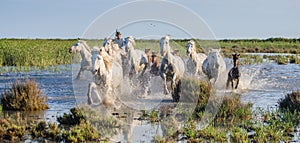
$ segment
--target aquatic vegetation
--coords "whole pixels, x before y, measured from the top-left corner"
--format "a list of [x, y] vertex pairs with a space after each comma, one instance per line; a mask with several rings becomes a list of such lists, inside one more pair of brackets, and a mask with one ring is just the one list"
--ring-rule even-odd
[[178, 122], [174, 116], [169, 116], [169, 117], [162, 119], [161, 123], [161, 127], [163, 132], [163, 136], [167, 138], [167, 140], [168, 140], [172, 139], [177, 138], [178, 134], [178, 128], [179, 126]]
[[64, 113], [64, 115], [62, 116], [57, 117], [57, 121], [61, 124], [68, 125], [77, 125], [82, 121], [80, 120], [85, 120], [84, 116], [83, 116], [82, 112], [79, 108], [73, 107], [75, 108], [71, 108], [70, 111], [71, 113], [70, 114]]
[[294, 111], [300, 112], [300, 91], [295, 91], [291, 93], [286, 95], [285, 98], [281, 99], [278, 101], [279, 107], [279, 109], [284, 110], [286, 110], [292, 112], [296, 112]]
[[0, 141], [15, 142], [17, 142], [21, 141], [22, 137], [25, 135], [26, 131], [26, 123], [19, 117], [21, 116], [13, 116], [15, 117], [10, 117], [6, 118], [0, 117]]
[[251, 55], [242, 55], [240, 59], [240, 64], [243, 65], [250, 65], [255, 63], [254, 57]]
[[[119, 128], [123, 127], [122, 126], [121, 122], [113, 117], [109, 116], [106, 116], [100, 113], [88, 106], [85, 106], [81, 105], [81, 106], [70, 109], [70, 113], [68, 114], [65, 113], [64, 115], [57, 118], [57, 120], [60, 124], [65, 125], [71, 125], [80, 126], [81, 122], [86, 122], [87, 124], [91, 124], [98, 132], [101, 137], [103, 138], [112, 136], [116, 134], [117, 134]], [[97, 110], [100, 111], [102, 110]]]
[[205, 81], [203, 81], [191, 78], [182, 78], [182, 95], [181, 99], [183, 103], [187, 102], [188, 103], [192, 103], [196, 101], [197, 101], [197, 105], [195, 109], [196, 112], [200, 111], [204, 111], [209, 98], [212, 91], [212, 87]]
[[233, 94], [232, 96], [226, 96], [223, 98], [223, 102], [221, 105], [219, 110], [214, 119], [215, 123], [229, 124], [240, 123], [245, 120], [251, 120], [252, 116], [252, 112], [251, 110], [252, 104], [250, 103], [245, 104], [241, 102], [240, 95]]
[[142, 114], [141, 115], [138, 119], [139, 120], [148, 120], [152, 123], [161, 121], [160, 120], [159, 113], [160, 112], [154, 109], [152, 109], [148, 114], [147, 110], [141, 110]]
[[158, 122], [160, 121], [159, 116], [159, 112], [153, 109], [150, 111], [149, 118], [151, 123]]
[[63, 130], [62, 133], [62, 138], [63, 138], [65, 142], [71, 142], [75, 143], [89, 141], [97, 141], [100, 137], [99, 133], [97, 132], [96, 128], [87, 121], [81, 121], [80, 124], [76, 125], [72, 127], [67, 131]]
[[49, 139], [53, 141], [59, 141], [63, 139], [61, 136], [62, 132], [61, 130], [56, 123], [46, 123], [45, 121], [41, 121], [36, 124], [30, 125], [32, 126], [30, 131], [33, 138], [36, 139], [42, 138], [43, 139]]
[[58, 141], [71, 142], [78, 143], [76, 142], [92, 141], [97, 140], [101, 137], [97, 131], [89, 122], [83, 120], [77, 125], [76, 125], [68, 127], [68, 130], [64, 130], [66, 129], [60, 127], [55, 123], [48, 123], [48, 124], [44, 121], [39, 122], [37, 125], [33, 125], [33, 126], [30, 132], [34, 139], [39, 139], [37, 140], [44, 139], [48, 139], [52, 141]]
[[300, 59], [298, 55], [294, 55], [290, 57], [290, 63], [295, 64], [300, 64]]
[[[167, 143], [167, 140], [163, 137], [159, 135], [155, 135], [154, 137], [153, 135], [151, 142], [156, 143]], [[169, 142], [169, 141], [168, 140], [168, 142]], [[174, 140], [174, 142], [175, 142], [175, 141]]]
[[281, 65], [285, 65], [288, 64], [288, 58], [285, 56], [278, 55], [276, 59], [276, 63]]
[[38, 84], [35, 80], [24, 79], [26, 80], [23, 83], [18, 80], [15, 81], [12, 86], [11, 89], [6, 89], [4, 93], [1, 94], [2, 96], [1, 102], [3, 107], [3, 110], [9, 110], [28, 111], [32, 111], [43, 110], [48, 109], [47, 101], [47, 97], [43, 94], [43, 91], [39, 89]]
[[247, 130], [243, 129], [244, 128], [236, 127], [235, 126], [231, 128], [230, 131], [230, 141], [233, 142], [250, 142], [250, 139], [249, 139]]
[[254, 57], [255, 63], [259, 64], [263, 63], [263, 57], [259, 55], [255, 55]]

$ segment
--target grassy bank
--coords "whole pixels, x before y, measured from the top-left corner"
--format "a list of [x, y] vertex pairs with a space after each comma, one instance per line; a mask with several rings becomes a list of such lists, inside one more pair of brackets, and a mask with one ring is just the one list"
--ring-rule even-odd
[[[0, 39], [0, 67], [7, 66], [12, 66], [19, 67], [20, 70], [24, 70], [29, 69], [23, 67], [29, 67], [36, 68], [47, 69], [51, 66], [55, 66], [59, 65], [70, 64], [72, 55], [68, 53], [68, 48], [72, 46], [78, 39]], [[197, 47], [199, 52], [207, 51], [208, 48], [216, 48], [221, 47], [222, 51], [225, 56], [230, 56], [232, 52], [247, 53], [287, 53], [300, 54], [300, 39], [269, 38], [271, 39], [261, 40], [252, 39], [246, 40], [224, 40], [214, 41], [200, 40], [196, 40]], [[153, 51], [159, 52], [159, 40], [136, 40], [136, 49], [144, 49], [149, 48]], [[170, 44], [174, 50], [179, 50], [180, 56], [185, 56], [185, 46], [189, 39], [183, 40], [171, 40]], [[88, 43], [90, 47], [97, 46], [101, 46], [104, 40], [89, 40]]]
[[50, 66], [55, 66], [63, 64], [69, 64], [71, 57], [68, 52], [68, 48], [76, 42], [76, 40], [63, 40], [55, 39], [51, 40], [37, 39], [0, 39], [0, 66], [13, 66], [20, 67], [25, 66], [46, 68]]

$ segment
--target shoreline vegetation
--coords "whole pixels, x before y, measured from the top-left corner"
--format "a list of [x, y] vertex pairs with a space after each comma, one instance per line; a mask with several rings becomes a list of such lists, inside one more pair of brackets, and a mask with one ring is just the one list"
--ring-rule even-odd
[[[299, 141], [293, 139], [298, 136], [299, 131], [300, 103], [300, 91], [296, 91], [288, 94], [277, 102], [279, 106], [275, 109], [263, 110], [258, 108], [253, 110], [252, 103], [243, 103], [239, 95], [235, 93], [230, 96], [225, 95], [218, 112], [210, 124], [205, 128], [201, 129], [197, 128], [197, 124], [203, 116], [208, 115], [205, 111], [205, 107], [208, 102], [218, 102], [218, 96], [209, 101], [209, 97], [214, 91], [207, 82], [188, 78], [183, 81], [189, 83], [188, 88], [183, 88], [184, 97], [184, 101], [199, 100], [193, 114], [189, 114], [183, 109], [174, 111], [174, 106], [165, 105], [158, 109], [154, 109], [147, 111], [141, 110], [140, 116], [137, 120], [146, 121], [153, 125], [160, 123], [162, 134], [154, 136], [150, 141], [156, 143], [165, 143], [182, 141], [187, 142], [281, 142]], [[98, 112], [102, 108], [93, 108], [83, 105], [77, 107], [71, 108], [69, 112], [57, 117], [57, 122], [47, 122], [42, 118], [35, 119], [31, 118], [33, 112], [16, 112], [9, 114], [4, 107], [0, 114], [0, 142], [21, 142], [26, 140], [42, 142], [109, 142], [110, 137], [117, 135], [123, 131], [127, 130], [126, 124], [117, 119], [124, 117], [113, 116], [106, 116], [102, 113]], [[177, 117], [188, 117], [181, 129], [178, 128], [179, 122]], [[132, 116], [131, 110], [125, 110], [126, 114], [125, 118], [129, 120]], [[190, 88], [195, 89], [195, 91], [187, 90]], [[33, 100], [33, 98], [28, 98], [28, 100]], [[31, 86], [36, 87], [26, 82]], [[20, 83], [16, 82], [16, 85]]]
[[[72, 54], [69, 54], [68, 50], [71, 46], [77, 42], [77, 39], [0, 39], [0, 67], [7, 67], [11, 66], [18, 67], [17, 71], [28, 71], [32, 69], [49, 69], [49, 67], [54, 67], [60, 65], [66, 65], [72, 63]], [[203, 40], [195, 39], [198, 52], [209, 52], [205, 49], [212, 48], [221, 48], [222, 52], [225, 57], [229, 57], [233, 52], [244, 53], [279, 53], [300, 54], [300, 38], [296, 39], [278, 38], [269, 38], [264, 40], [256, 39], [246, 39], [232, 40], [228, 39], [220, 40], [212, 41], [214, 40]], [[149, 48], [153, 51], [159, 51], [159, 40], [136, 40], [136, 45], [137, 49], [144, 49]], [[171, 45], [174, 50], [179, 50], [180, 56], [185, 57], [185, 45], [190, 39], [176, 39], [171, 41]], [[95, 46], [101, 46], [103, 42], [103, 39], [94, 39], [92, 40], [86, 40], [91, 48]]]

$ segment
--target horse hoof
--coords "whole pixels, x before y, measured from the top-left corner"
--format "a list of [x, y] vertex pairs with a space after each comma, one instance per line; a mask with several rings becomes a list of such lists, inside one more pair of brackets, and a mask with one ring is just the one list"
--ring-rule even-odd
[[167, 90], [165, 90], [165, 95], [168, 95], [170, 92]]

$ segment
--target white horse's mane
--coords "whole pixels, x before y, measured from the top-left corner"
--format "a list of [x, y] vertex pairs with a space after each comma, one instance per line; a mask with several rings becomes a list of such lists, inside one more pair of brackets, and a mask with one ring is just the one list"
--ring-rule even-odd
[[91, 53], [91, 50], [87, 44], [87, 42], [83, 40], [78, 40], [78, 44], [79, 43], [83, 44], [85, 49], [89, 52]]

